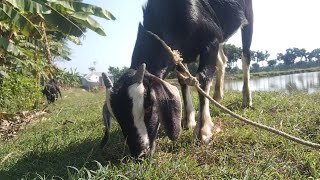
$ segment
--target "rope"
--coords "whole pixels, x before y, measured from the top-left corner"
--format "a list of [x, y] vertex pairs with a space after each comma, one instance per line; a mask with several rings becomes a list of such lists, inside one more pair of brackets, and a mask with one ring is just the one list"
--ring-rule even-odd
[[173, 60], [175, 64], [179, 66], [186, 75], [186, 76], [178, 72], [178, 76], [184, 79], [187, 84], [188, 82], [188, 85], [196, 87], [197, 90], [211, 102], [214, 104], [226, 113], [230, 114], [231, 116], [236, 118], [246, 123], [258, 128], [263, 129], [272, 133], [276, 134], [300, 144], [319, 150], [320, 148], [320, 144], [319, 144], [304, 140], [284, 132], [268, 126], [258, 123], [246, 118], [239, 115], [233, 112], [216, 101], [200, 88], [198, 80], [190, 74], [190, 73], [182, 63], [183, 59], [180, 54], [177, 50], [172, 50], [160, 37], [153, 33], [149, 31], [146, 31], [149, 33], [159, 40], [163, 46], [169, 53]]

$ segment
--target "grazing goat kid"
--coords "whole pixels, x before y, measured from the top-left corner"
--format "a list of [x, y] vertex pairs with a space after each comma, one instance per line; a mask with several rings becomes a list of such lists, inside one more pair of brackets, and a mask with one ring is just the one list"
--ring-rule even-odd
[[58, 85], [58, 83], [56, 79], [50, 79], [48, 83], [47, 83], [42, 91], [42, 93], [46, 96], [48, 103], [48, 104], [53, 103], [57, 100], [59, 94], [61, 98], [62, 97], [60, 89]]
[[132, 155], [132, 156], [137, 157], [144, 155], [148, 155], [152, 154], [155, 148], [155, 141], [160, 125], [160, 121], [164, 126], [165, 132], [171, 140], [175, 140], [179, 137], [181, 129], [181, 104], [179, 92], [177, 88], [147, 72], [145, 69], [147, 65], [143, 64], [137, 69], [139, 70], [129, 69], [113, 86], [109, 78], [103, 73], [102, 75], [107, 91], [106, 101], [103, 110], [103, 116], [106, 128], [105, 129], [105, 135], [101, 142], [101, 148], [105, 145], [109, 137], [109, 132], [111, 124], [111, 117], [115, 117], [119, 123]]

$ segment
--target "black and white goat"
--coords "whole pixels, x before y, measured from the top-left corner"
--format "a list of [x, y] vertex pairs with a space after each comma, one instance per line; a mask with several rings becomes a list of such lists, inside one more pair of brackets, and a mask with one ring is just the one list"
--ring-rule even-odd
[[102, 148], [108, 140], [112, 116], [116, 118], [121, 128], [132, 155], [136, 157], [145, 154], [149, 154], [153, 152], [155, 147], [155, 141], [161, 121], [165, 128], [166, 133], [171, 140], [175, 140], [179, 137], [181, 129], [181, 104], [179, 90], [174, 86], [151, 74], [146, 71], [146, 65], [142, 64], [137, 70], [129, 69], [113, 86], [109, 78], [104, 73], [102, 74], [105, 85], [107, 89], [107, 96], [105, 104], [103, 108], [103, 116], [106, 128], [105, 135], [101, 143]]
[[[179, 50], [185, 63], [195, 62], [199, 55], [198, 79], [203, 90], [209, 93], [215, 71], [216, 73], [216, 80], [214, 98], [220, 102], [223, 96], [224, 69], [227, 59], [223, 51], [223, 43], [241, 27], [242, 34], [243, 54], [242, 58], [244, 78], [243, 93], [243, 106], [252, 106], [252, 101], [249, 86], [250, 49], [253, 29], [253, 21], [252, 0], [149, 0], [144, 8], [144, 21], [139, 26], [136, 42], [129, 71], [112, 88], [107, 91], [107, 99], [104, 111], [106, 123], [111, 113], [119, 122], [132, 154], [136, 156], [153, 149], [159, 123], [161, 118], [170, 138], [175, 139], [180, 132], [180, 109], [179, 95], [176, 89], [162, 80], [166, 77], [169, 72], [176, 68], [169, 54], [159, 41], [146, 31], [151, 31], [165, 41], [172, 49]], [[195, 128], [195, 136], [203, 142], [209, 142], [213, 135], [212, 131], [213, 125], [210, 115], [208, 99], [199, 94], [200, 105], [199, 122], [195, 122], [195, 111], [191, 99], [190, 90], [183, 80], [179, 79], [184, 103], [185, 115], [184, 125], [188, 128]], [[145, 62], [147, 71], [143, 77], [135, 78], [135, 74], [141, 71], [140, 67]], [[106, 135], [102, 143], [103, 146], [107, 140], [108, 132], [106, 127]], [[171, 105], [171, 99], [176, 99]]]
[[62, 97], [60, 89], [58, 85], [58, 81], [57, 80], [53, 78], [54, 79], [50, 79], [48, 83], [47, 83], [42, 91], [43, 95], [45, 95], [47, 99], [48, 103], [48, 104], [53, 103], [57, 100], [58, 96]]

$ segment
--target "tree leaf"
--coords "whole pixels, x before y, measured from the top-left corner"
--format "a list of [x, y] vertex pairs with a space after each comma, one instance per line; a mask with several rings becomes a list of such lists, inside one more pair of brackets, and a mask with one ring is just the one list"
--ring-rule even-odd
[[73, 1], [57, 0], [48, 0], [48, 2], [52, 3], [53, 7], [57, 8], [58, 7], [60, 6], [60, 9], [62, 5], [62, 7], [69, 10], [73, 12], [81, 12], [86, 13], [99, 17], [109, 20], [115, 20], [116, 18], [108, 11], [107, 10], [97, 6], [77, 1]]
[[[42, 37], [41, 36], [41, 34], [37, 27], [26, 17], [18, 11], [12, 7], [8, 5], [4, 4], [0, 4], [0, 16], [1, 18], [4, 17], [2, 20], [16, 27], [23, 35], [28, 36], [32, 36], [38, 38]], [[6, 14], [6, 18], [5, 16]]]
[[15, 56], [24, 56], [24, 54], [20, 51], [18, 47], [7, 39], [2, 37], [1, 35], [0, 38], [0, 49], [4, 49], [5, 51], [10, 53]]
[[75, 13], [71, 15], [75, 20], [85, 27], [90, 29], [100, 35], [105, 36], [107, 36], [106, 35], [102, 26], [96, 21], [87, 14], [79, 13]]
[[36, 14], [50, 14], [51, 12], [52, 11], [48, 8], [34, 1], [30, 0], [5, 0], [8, 2], [14, 7], [18, 9], [22, 12]]

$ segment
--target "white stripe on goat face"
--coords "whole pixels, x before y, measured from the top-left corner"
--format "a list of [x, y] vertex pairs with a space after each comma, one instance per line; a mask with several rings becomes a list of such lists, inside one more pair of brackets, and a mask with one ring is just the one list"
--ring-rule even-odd
[[134, 126], [137, 128], [138, 134], [141, 140], [143, 148], [146, 149], [149, 147], [149, 139], [147, 129], [144, 120], [144, 113], [145, 115], [144, 108], [144, 88], [143, 83], [136, 83], [130, 86], [129, 85], [128, 92], [129, 96], [132, 100], [133, 106], [132, 113], [134, 122]]

